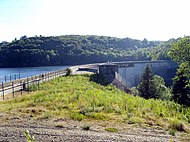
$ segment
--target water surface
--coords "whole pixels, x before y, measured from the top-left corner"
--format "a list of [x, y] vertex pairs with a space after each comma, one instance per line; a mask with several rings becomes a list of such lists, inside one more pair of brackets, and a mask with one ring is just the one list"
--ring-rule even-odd
[[65, 69], [69, 67], [70, 66], [44, 66], [42, 67], [27, 67], [11, 68], [0, 68], [0, 82], [5, 82], [5, 75], [6, 77], [6, 82], [10, 81], [10, 74], [11, 76], [11, 80], [14, 80], [15, 78], [15, 74], [17, 79], [18, 77], [19, 79], [19, 75], [20, 73], [20, 77], [23, 78], [31, 76], [40, 74], [53, 71]]

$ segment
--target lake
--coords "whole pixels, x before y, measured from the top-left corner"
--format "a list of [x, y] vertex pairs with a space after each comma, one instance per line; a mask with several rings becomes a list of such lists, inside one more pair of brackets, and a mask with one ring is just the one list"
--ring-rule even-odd
[[5, 75], [6, 77], [6, 81], [7, 79], [6, 83], [7, 82], [10, 81], [10, 77], [11, 75], [11, 80], [14, 80], [16, 76], [17, 80], [19, 78], [19, 74], [20, 74], [20, 78], [25, 78], [27, 77], [36, 75], [48, 72], [59, 70], [65, 69], [71, 66], [44, 66], [42, 67], [27, 67], [11, 68], [0, 68], [0, 82], [5, 82]]

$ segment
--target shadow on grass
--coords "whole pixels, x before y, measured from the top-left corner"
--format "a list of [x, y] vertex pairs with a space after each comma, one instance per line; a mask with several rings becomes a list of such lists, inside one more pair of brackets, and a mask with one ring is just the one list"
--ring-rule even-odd
[[90, 76], [90, 81], [96, 82], [97, 83], [103, 86], [107, 86], [109, 84], [106, 79], [106, 78], [99, 74], [94, 74]]

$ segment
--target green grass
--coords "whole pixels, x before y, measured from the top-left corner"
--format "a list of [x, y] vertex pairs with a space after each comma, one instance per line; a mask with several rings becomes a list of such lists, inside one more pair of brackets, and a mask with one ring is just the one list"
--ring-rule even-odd
[[105, 128], [106, 131], [111, 132], [118, 132], [118, 129], [114, 128], [110, 127], [112, 128]]
[[[15, 112], [20, 115], [31, 116], [35, 118], [44, 119], [55, 117], [65, 117], [80, 121], [84, 119], [107, 121], [114, 121], [126, 123], [148, 124], [155, 125], [159, 124], [160, 126], [178, 130], [182, 132], [184, 127], [189, 127], [190, 109], [188, 108], [184, 108], [180, 105], [170, 101], [164, 101], [151, 99], [147, 100], [137, 96], [136, 97], [125, 93], [119, 90], [111, 85], [106, 86], [102, 86], [94, 82], [90, 81], [90, 75], [85, 75], [81, 76], [77, 75], [78, 76], [73, 76], [61, 77], [51, 81], [41, 84], [40, 85], [40, 90], [31, 94], [5, 101], [0, 102], [0, 112]], [[176, 124], [171, 120], [178, 120], [181, 125]]]
[[176, 130], [172, 129], [169, 129], [169, 134], [173, 136], [176, 136]]

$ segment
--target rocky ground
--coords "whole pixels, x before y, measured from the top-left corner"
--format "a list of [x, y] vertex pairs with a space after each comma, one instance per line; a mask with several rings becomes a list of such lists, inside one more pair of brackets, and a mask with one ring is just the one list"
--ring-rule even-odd
[[[90, 121], [92, 122], [86, 121], [75, 121], [68, 119], [64, 119], [60, 118], [56, 119], [46, 119], [40, 120], [29, 118], [25, 118], [14, 115], [10, 116], [11, 115], [1, 114], [0, 117], [0, 142], [27, 142], [26, 138], [23, 133], [25, 129], [29, 130], [30, 134], [34, 136], [37, 142], [77, 142], [91, 142], [95, 141], [102, 142], [102, 141], [107, 142], [113, 142], [111, 141], [121, 142], [123, 141], [130, 142], [174, 142], [183, 141], [181, 142], [189, 141], [187, 134], [174, 136], [169, 135], [168, 131], [162, 129], [158, 127], [145, 127], [136, 125], [132, 125], [117, 123], [118, 124], [102, 121], [104, 122]], [[119, 132], [109, 132], [104, 129], [107, 128], [116, 128]], [[89, 126], [90, 130], [84, 130], [85, 126]]]

